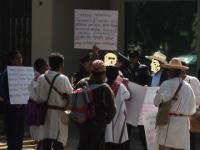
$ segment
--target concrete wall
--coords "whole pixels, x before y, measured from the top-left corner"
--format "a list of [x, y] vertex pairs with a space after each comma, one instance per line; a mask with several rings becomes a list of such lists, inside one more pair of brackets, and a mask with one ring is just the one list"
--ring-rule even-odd
[[52, 49], [52, 27], [53, 29], [52, 22], [52, 0], [32, 0], [32, 61], [34, 62], [36, 58], [41, 57], [43, 58], [47, 58]]
[[[37, 6], [38, 0], [32, 0], [33, 5], [32, 9], [33, 9], [33, 25], [32, 48], [32, 57], [33, 62], [37, 57], [42, 56], [48, 56], [51, 51], [56, 51], [62, 53], [65, 57], [65, 71], [68, 76], [70, 76], [76, 71], [78, 71], [79, 65], [79, 58], [89, 52], [89, 50], [74, 49], [74, 9], [94, 9], [107, 10], [111, 9], [116, 10], [120, 8], [119, 17], [119, 33], [118, 42], [119, 40], [118, 46], [121, 51], [124, 46], [123, 33], [124, 35], [123, 26], [124, 22], [122, 18], [123, 18], [123, 4], [123, 0], [81, 0], [83, 1], [77, 0], [39, 0], [43, 1], [43, 6]], [[41, 49], [45, 49], [44, 50], [41, 55]], [[45, 8], [48, 4], [50, 8]], [[47, 38], [43, 38], [48, 35], [50, 36]], [[46, 22], [44, 23], [41, 26], [41, 22]]]

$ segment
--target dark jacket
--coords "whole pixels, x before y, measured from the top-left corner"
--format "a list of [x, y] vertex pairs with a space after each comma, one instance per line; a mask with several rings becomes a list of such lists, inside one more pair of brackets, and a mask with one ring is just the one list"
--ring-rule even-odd
[[131, 78], [129, 80], [143, 86], [145, 85], [149, 85], [150, 83], [151, 77], [149, 67], [143, 64], [137, 64], [132, 68], [131, 69]]
[[95, 84], [101, 84], [103, 85], [93, 90], [93, 93], [95, 105], [95, 109], [96, 115], [91, 121], [94, 121], [100, 124], [105, 125], [111, 122], [115, 115], [116, 111], [116, 109], [114, 99], [114, 95], [111, 89], [107, 83], [105, 83], [97, 81], [90, 80], [89, 78], [85, 78], [81, 80], [76, 87], [77, 88], [82, 87], [87, 85], [85, 84], [90, 84], [88, 85]]
[[85, 70], [85, 68], [80, 65], [80, 71], [75, 73], [74, 72], [73, 79], [74, 80], [73, 83], [75, 86], [80, 80], [84, 78], [89, 77], [90, 73]]

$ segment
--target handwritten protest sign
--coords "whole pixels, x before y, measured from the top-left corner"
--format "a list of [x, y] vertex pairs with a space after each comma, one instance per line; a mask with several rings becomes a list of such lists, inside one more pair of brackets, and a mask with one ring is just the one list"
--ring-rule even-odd
[[34, 76], [34, 72], [32, 67], [23, 67], [9, 66], [7, 67], [8, 77], [9, 93], [10, 99], [10, 103], [13, 104], [27, 104], [27, 103], [29, 96], [28, 87], [32, 80], [33, 80]]
[[139, 120], [138, 124], [140, 125], [144, 125], [145, 133], [147, 144], [147, 146], [148, 150], [155, 150], [156, 145], [155, 141], [156, 135], [155, 122], [158, 109], [158, 108], [151, 104], [144, 104], [142, 108], [141, 114]]
[[145, 93], [146, 93], [146, 89], [145, 87], [132, 82], [129, 82], [128, 85], [129, 90], [131, 95], [131, 99], [130, 100], [126, 102], [127, 112], [127, 123], [128, 123], [134, 126], [137, 126], [138, 124], [139, 119], [141, 111], [144, 101]]
[[116, 50], [117, 48], [118, 27], [118, 13], [117, 11], [105, 10], [88, 10], [76, 9], [75, 12], [75, 20], [74, 27], [75, 25], [74, 38], [74, 48], [85, 49], [92, 49], [93, 45], [97, 45], [100, 49], [109, 50]]

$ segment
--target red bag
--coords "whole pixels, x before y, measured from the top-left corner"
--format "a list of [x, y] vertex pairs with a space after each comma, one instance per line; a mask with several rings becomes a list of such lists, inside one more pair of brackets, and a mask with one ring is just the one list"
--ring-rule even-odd
[[71, 119], [77, 123], [83, 123], [87, 121], [88, 120], [92, 119], [96, 114], [95, 110], [95, 106], [93, 94], [93, 90], [103, 85], [104, 84], [100, 84], [98, 85], [93, 84], [88, 87], [82, 88], [80, 88], [74, 91], [73, 94], [70, 95], [70, 103], [71, 111], [70, 115]]

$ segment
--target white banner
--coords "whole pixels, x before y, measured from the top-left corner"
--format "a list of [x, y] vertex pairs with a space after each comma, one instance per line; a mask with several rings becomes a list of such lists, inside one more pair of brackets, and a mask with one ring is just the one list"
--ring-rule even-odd
[[130, 125], [137, 126], [138, 124], [139, 119], [141, 112], [141, 110], [143, 106], [145, 96], [146, 92], [146, 87], [139, 85], [133, 82], [130, 82], [129, 80], [128, 87], [129, 91], [131, 95], [131, 99], [130, 100], [126, 102], [127, 112], [127, 123], [132, 124]]
[[10, 99], [10, 103], [13, 104], [27, 104], [27, 102], [29, 98], [29, 94], [28, 87], [32, 80], [33, 80], [34, 76], [34, 72], [32, 67], [23, 67], [9, 66], [7, 67], [8, 77], [9, 93]]
[[154, 105], [154, 98], [156, 94], [157, 90], [158, 92], [159, 87], [145, 87], [147, 88], [146, 93], [144, 100], [144, 104], [150, 104]]
[[138, 124], [140, 125], [144, 125], [145, 133], [147, 144], [147, 146], [148, 150], [155, 150], [157, 145], [156, 144], [156, 133], [155, 122], [158, 109], [158, 108], [151, 104], [144, 104], [142, 108], [141, 115], [140, 113], [140, 118]]
[[118, 28], [118, 11], [104, 10], [87, 10], [77, 9], [75, 10], [74, 35], [74, 48], [83, 49], [92, 49], [94, 44], [102, 50], [117, 50], [117, 46]]

